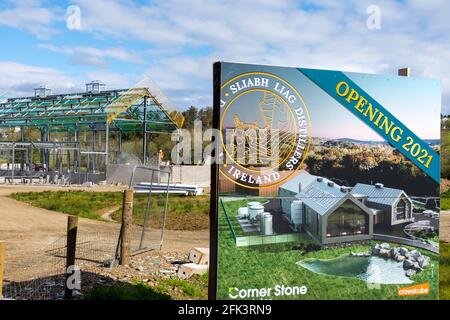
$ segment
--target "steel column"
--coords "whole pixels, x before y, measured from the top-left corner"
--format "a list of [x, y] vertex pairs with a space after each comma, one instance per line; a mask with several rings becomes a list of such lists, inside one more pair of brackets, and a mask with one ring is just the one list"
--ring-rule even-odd
[[144, 100], [144, 105], [143, 124], [143, 160], [142, 162], [144, 166], [146, 164], [147, 148], [147, 98], [145, 95]]

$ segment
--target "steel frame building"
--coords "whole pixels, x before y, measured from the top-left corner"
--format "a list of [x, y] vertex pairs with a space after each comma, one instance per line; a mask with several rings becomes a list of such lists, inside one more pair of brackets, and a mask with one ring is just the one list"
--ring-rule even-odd
[[[0, 157], [6, 158], [6, 163], [0, 164], [0, 176], [6, 181], [13, 182], [19, 180], [30, 183], [37, 178], [42, 182], [66, 184], [105, 180], [107, 167], [110, 162], [114, 162], [122, 151], [122, 134], [128, 132], [141, 132], [143, 137], [141, 163], [145, 165], [148, 157], [147, 146], [150, 133], [178, 133], [184, 122], [182, 114], [173, 108], [159, 89], [152, 90], [148, 87], [140, 87], [116, 90], [101, 90], [104, 86], [100, 81], [86, 83], [86, 93], [53, 94], [45, 87], [35, 89], [35, 96], [29, 97], [9, 98], [0, 103], [0, 129], [9, 129], [17, 135], [16, 141], [0, 141]], [[40, 139], [25, 139], [27, 130], [39, 130]], [[115, 138], [116, 150], [112, 150], [111, 137]], [[33, 159], [40, 158], [39, 164]]]

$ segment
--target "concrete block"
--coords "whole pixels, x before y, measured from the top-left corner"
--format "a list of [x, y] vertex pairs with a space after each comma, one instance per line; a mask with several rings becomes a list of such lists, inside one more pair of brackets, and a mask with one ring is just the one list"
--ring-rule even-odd
[[183, 279], [187, 279], [194, 275], [194, 274], [198, 274], [200, 275], [206, 273], [208, 270], [208, 265], [203, 265], [192, 263], [189, 263], [181, 265], [180, 266], [177, 273], [179, 278]]
[[192, 262], [197, 264], [201, 264], [205, 265], [209, 264], [209, 248], [200, 248], [196, 247], [198, 248], [193, 248], [189, 253], [189, 255], [188, 260]]

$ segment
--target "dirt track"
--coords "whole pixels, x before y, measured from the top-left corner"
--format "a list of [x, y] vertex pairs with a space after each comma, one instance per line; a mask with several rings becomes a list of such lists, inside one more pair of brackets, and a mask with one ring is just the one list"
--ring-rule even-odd
[[449, 242], [450, 244], [450, 211], [442, 211], [440, 217], [440, 238], [442, 241]]
[[[118, 190], [122, 188], [116, 187], [105, 187], [101, 186], [93, 188], [80, 188], [28, 186], [0, 186], [0, 240], [6, 242], [6, 272], [8, 272], [8, 262], [13, 261], [15, 265], [22, 260], [37, 252], [45, 248], [65, 234], [67, 219], [65, 214], [34, 207], [7, 197], [11, 193], [16, 192], [58, 190], [81, 189], [96, 192]], [[196, 246], [209, 247], [209, 234], [208, 230], [197, 231], [193, 232], [189, 231], [176, 231], [166, 230], [164, 244], [162, 253], [175, 251], [187, 253], [192, 247]], [[106, 237], [117, 234], [119, 226], [117, 223], [104, 222], [80, 218], [79, 223], [79, 231], [97, 233]]]

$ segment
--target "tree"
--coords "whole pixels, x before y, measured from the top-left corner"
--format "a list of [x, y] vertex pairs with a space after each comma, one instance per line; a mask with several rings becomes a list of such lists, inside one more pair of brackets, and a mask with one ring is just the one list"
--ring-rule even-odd
[[190, 106], [187, 110], [182, 113], [185, 119], [184, 126], [184, 128], [189, 129], [193, 129], [194, 127], [194, 122], [198, 117], [198, 108], [194, 106]]

